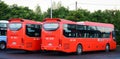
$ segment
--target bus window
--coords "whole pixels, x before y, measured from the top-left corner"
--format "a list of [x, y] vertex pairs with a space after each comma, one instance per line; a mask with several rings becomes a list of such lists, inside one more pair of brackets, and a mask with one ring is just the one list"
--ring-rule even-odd
[[114, 40], [116, 41], [116, 35], [115, 31], [112, 31], [112, 35]]
[[41, 35], [40, 36], [41, 30], [41, 29], [40, 25], [32, 24], [27, 24], [26, 27], [26, 34], [31, 37], [40, 37]]
[[0, 27], [7, 27], [7, 23], [0, 23]]
[[102, 34], [102, 38], [110, 38], [110, 32], [103, 32]]
[[45, 23], [44, 25], [43, 23], [43, 28], [47, 31], [51, 31], [56, 30], [59, 26], [59, 24], [57, 23]]
[[81, 25], [77, 25], [76, 27], [77, 35], [75, 36], [80, 37], [84, 38], [85, 37], [86, 27], [87, 26]]
[[0, 23], [0, 36], [6, 36], [7, 27], [7, 23]]
[[65, 37], [76, 37], [76, 25], [74, 24], [64, 24], [64, 26], [63, 33]]
[[20, 23], [10, 23], [9, 26], [10, 30], [15, 31], [19, 30], [22, 26], [22, 24]]
[[2, 30], [1, 32], [0, 30], [0, 36], [6, 36], [6, 30]]

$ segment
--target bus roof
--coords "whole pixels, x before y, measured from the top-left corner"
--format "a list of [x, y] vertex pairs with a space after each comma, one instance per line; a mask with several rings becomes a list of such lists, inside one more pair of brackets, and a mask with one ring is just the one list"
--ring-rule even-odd
[[0, 20], [0, 23], [10, 23], [6, 20]]
[[40, 22], [39, 22], [32, 20], [19, 18], [13, 18], [8, 20], [10, 21], [8, 22], [17, 22], [15, 21], [20, 22], [25, 22], [30, 23], [28, 22], [32, 23], [30, 22], [42, 23]]
[[93, 22], [88, 21], [85, 21], [81, 22], [77, 22], [77, 24], [85, 25], [94, 26], [98, 26], [105, 27], [109, 27], [114, 28], [114, 25], [113, 24], [105, 23]]
[[44, 22], [52, 22], [53, 21], [66, 23], [76, 23], [74, 21], [66, 20], [66, 19], [54, 18], [47, 18], [42, 21]]

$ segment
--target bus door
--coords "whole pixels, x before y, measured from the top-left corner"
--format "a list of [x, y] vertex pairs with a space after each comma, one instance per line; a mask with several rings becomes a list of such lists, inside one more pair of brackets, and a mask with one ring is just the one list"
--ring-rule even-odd
[[85, 43], [85, 50], [88, 51], [96, 50], [98, 48], [97, 44], [98, 46], [98, 44], [96, 36], [96, 32], [95, 31], [91, 29], [87, 29], [85, 32], [85, 40], [83, 40]]
[[38, 50], [40, 50], [41, 45], [40, 47], [41, 43], [41, 38], [40, 40], [41, 34], [41, 26], [38, 24], [26, 24], [26, 31], [25, 32], [26, 34], [24, 40], [25, 38], [26, 48], [28, 48]]
[[108, 42], [109, 44], [109, 41], [113, 38], [111, 37], [112, 33], [110, 32], [102, 32], [101, 34], [101, 38], [98, 38], [98, 41], [101, 48], [100, 49], [104, 50], [107, 44]]
[[9, 24], [9, 29], [8, 34], [9, 32], [8, 37], [9, 41], [8, 39], [8, 45], [11, 44], [9, 45], [16, 46], [18, 49], [18, 47], [21, 48], [21, 45], [24, 43], [23, 38], [23, 31], [24, 33], [23, 29], [25, 29], [21, 27], [23, 26], [22, 23], [18, 22], [14, 22]]
[[42, 37], [43, 41], [42, 39], [42, 45], [47, 47], [51, 47], [51, 49], [52, 49], [56, 50], [54, 49], [59, 48], [60, 32], [61, 34], [60, 30], [61, 32], [59, 23], [55, 22], [48, 22], [43, 24], [43, 29], [44, 29], [42, 33]]
[[61, 35], [64, 35], [64, 39], [63, 37], [64, 41], [63, 39], [64, 43], [63, 46], [64, 50], [69, 51], [73, 51], [73, 53], [75, 49], [76, 51], [76, 45], [74, 44], [78, 44], [76, 42], [76, 25], [74, 24], [63, 24], [63, 34]]
[[[110, 34], [111, 34], [109, 30], [109, 28], [108, 30], [106, 26], [106, 28], [104, 27], [97, 27], [99, 31], [97, 34], [98, 34], [97, 38], [98, 36], [97, 42], [98, 40], [98, 48], [99, 46], [98, 50], [104, 50], [106, 46], [106, 45], [108, 42], [110, 38]], [[103, 28], [104, 30], [105, 31], [102, 30]]]

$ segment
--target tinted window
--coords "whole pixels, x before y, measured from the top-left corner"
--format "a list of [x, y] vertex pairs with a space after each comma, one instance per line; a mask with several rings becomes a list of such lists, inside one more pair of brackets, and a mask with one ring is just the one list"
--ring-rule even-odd
[[31, 37], [40, 37], [41, 35], [41, 26], [36, 24], [27, 24], [26, 27], [26, 35], [27, 35]]
[[110, 32], [114, 31], [113, 30], [112, 28], [104, 27], [97, 27], [98, 33], [97, 33], [99, 38], [109, 38], [110, 36]]
[[63, 27], [63, 32], [64, 36], [69, 37], [76, 37], [76, 25], [74, 24], [64, 24]]
[[[110, 28], [105, 27], [107, 28], [103, 27], [89, 26], [82, 25], [68, 24], [64, 24], [63, 28], [63, 32], [64, 36], [68, 37], [72, 37], [76, 38], [74, 37], [83, 38], [110, 38], [110, 34], [113, 30], [114, 29]], [[114, 39], [115, 35], [114, 33], [113, 33], [114, 38], [113, 36]]]
[[0, 36], [6, 36], [6, 30], [0, 30]]
[[19, 30], [22, 26], [22, 24], [20, 23], [10, 23], [9, 25], [9, 29], [15, 31]]
[[59, 27], [59, 24], [57, 23], [45, 23], [44, 25], [43, 23], [43, 28], [48, 31], [52, 31], [55, 30]]
[[0, 23], [0, 36], [6, 36], [7, 27], [7, 23]]
[[102, 34], [102, 38], [109, 38], [110, 36], [110, 32], [103, 32]]
[[114, 30], [112, 33], [112, 35], [114, 40], [116, 40], [116, 34]]
[[7, 23], [0, 23], [0, 31], [5, 30], [6, 32], [7, 28]]
[[77, 31], [76, 36], [79, 37], [85, 37], [86, 27], [87, 26], [81, 25], [77, 25], [76, 28], [76, 33]]
[[77, 30], [86, 30], [86, 26], [82, 25], [77, 25], [76, 29], [77, 27]]
[[94, 26], [87, 26], [87, 30], [96, 30], [96, 27]]

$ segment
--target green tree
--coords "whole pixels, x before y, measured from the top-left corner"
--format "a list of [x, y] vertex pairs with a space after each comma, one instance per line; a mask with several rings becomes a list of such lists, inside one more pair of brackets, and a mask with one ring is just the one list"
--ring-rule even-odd
[[63, 7], [61, 3], [61, 1], [57, 2], [59, 3], [53, 2], [52, 4], [52, 8], [53, 10], [58, 9], [62, 7]]
[[37, 4], [35, 11], [35, 14], [39, 15], [42, 14], [40, 6]]
[[40, 21], [44, 18], [43, 17], [41, 10], [41, 7], [38, 5], [37, 4], [35, 11], [35, 16], [36, 18], [35, 19], [39, 21]]
[[[64, 18], [68, 15], [69, 11], [68, 9], [63, 6], [62, 6], [61, 2], [58, 2], [57, 5], [54, 1], [52, 6], [52, 12], [53, 18]], [[47, 12], [44, 13], [45, 16], [44, 17], [50, 18], [50, 14], [51, 10], [49, 7], [47, 11]]]
[[10, 13], [11, 15], [10, 19], [11, 18], [20, 18], [31, 19], [35, 19], [35, 14], [32, 9], [31, 11], [28, 7], [18, 6], [15, 4], [9, 7], [11, 11]]
[[[52, 11], [53, 18], [64, 18], [68, 15], [69, 11], [68, 9], [64, 7], [60, 7], [60, 8], [52, 10], [53, 12]], [[47, 11], [47, 13], [44, 13], [47, 15], [44, 17], [49, 17], [50, 19], [50, 11], [51, 13], [50, 9], [50, 7]]]
[[9, 6], [2, 1], [0, 0], [0, 19], [5, 20], [6, 20], [10, 17], [10, 13], [9, 15], [10, 11]]
[[67, 14], [66, 19], [69, 19], [75, 21], [84, 21], [89, 20], [90, 12], [86, 10], [82, 9], [78, 9], [78, 10], [69, 11], [68, 16]]

